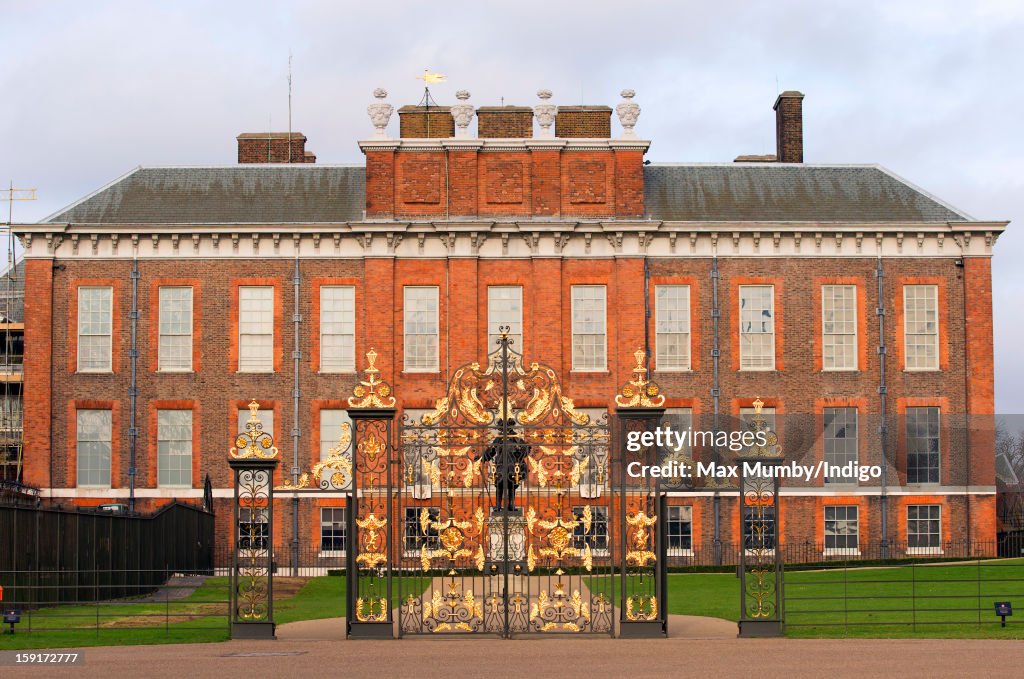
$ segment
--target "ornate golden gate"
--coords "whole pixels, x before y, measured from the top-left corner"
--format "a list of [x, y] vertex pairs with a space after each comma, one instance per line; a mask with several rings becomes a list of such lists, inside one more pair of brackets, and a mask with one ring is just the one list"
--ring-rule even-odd
[[445, 396], [416, 422], [406, 418], [399, 427], [402, 483], [397, 512], [404, 524], [399, 544], [399, 634], [488, 633], [506, 636], [536, 632], [613, 633], [612, 500], [609, 484], [610, 433], [606, 416], [598, 422], [576, 408], [563, 392], [555, 370], [535, 363], [526, 366], [505, 335], [484, 366], [474, 362], [455, 371]]
[[[372, 363], [348, 404], [353, 428], [348, 534], [356, 539], [348, 552], [348, 635], [354, 637], [488, 633], [504, 636], [539, 633], [598, 634], [663, 633], [664, 562], [658, 485], [626, 480], [624, 445], [612, 443], [630, 430], [654, 426], [663, 414], [656, 386], [648, 382], [639, 353], [637, 373], [619, 396], [618, 425], [614, 432], [606, 414], [595, 420], [565, 396], [555, 370], [537, 363], [526, 365], [505, 333], [484, 366], [476, 362], [455, 370], [446, 392], [429, 413], [394, 424], [396, 400]], [[658, 451], [645, 447], [629, 457], [655, 463]]]

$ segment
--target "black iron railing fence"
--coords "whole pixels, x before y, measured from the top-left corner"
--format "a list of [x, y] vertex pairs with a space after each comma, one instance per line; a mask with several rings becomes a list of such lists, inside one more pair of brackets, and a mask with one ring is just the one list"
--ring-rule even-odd
[[[1024, 557], [1024, 537], [1015, 535], [1001, 540], [977, 541], [946, 541], [933, 546], [920, 546], [898, 541], [861, 543], [855, 548], [838, 548], [815, 542], [784, 543], [780, 547], [785, 567], [790, 570], [804, 566], [839, 565], [854, 563], [865, 565], [875, 562], [927, 562], [1000, 557]], [[735, 565], [739, 563], [742, 544], [729, 542], [694, 544], [691, 549], [670, 548], [667, 557], [669, 568], [675, 570], [701, 569]]]
[[956, 636], [972, 630], [984, 635], [997, 634], [1000, 627], [1011, 627], [1006, 633], [1017, 637], [1024, 622], [1020, 615], [1001, 617], [997, 605], [1002, 603], [1024, 607], [1024, 561], [1014, 560], [982, 560], [935, 564], [912, 563], [894, 567], [866, 568], [859, 564], [826, 570], [799, 570], [786, 572], [784, 583], [785, 626], [797, 635], [824, 636], [839, 634], [848, 635], [885, 636], [894, 632], [941, 633], [942, 629], [956, 630]]
[[[795, 570], [879, 564], [929, 563], [1002, 557], [1024, 557], [1024, 536], [1013, 536], [1003, 540], [945, 542], [936, 547], [913, 547], [904, 542], [893, 541], [884, 545], [879, 542], [863, 543], [856, 549], [826, 548], [825, 544], [806, 542], [781, 545], [785, 570]], [[345, 572], [345, 550], [323, 549], [316, 545], [300, 545], [295, 562], [291, 545], [285, 544], [274, 548], [275, 576], [313, 577]], [[667, 564], [671, 572], [706, 571], [731, 571], [739, 564], [741, 545], [729, 542], [693, 544], [690, 549], [670, 548], [667, 555]], [[231, 545], [219, 545], [214, 560], [218, 574], [227, 574], [231, 559]], [[419, 549], [408, 552], [398, 568], [420, 569]], [[597, 558], [612, 558], [598, 554]]]
[[[4, 590], [3, 610], [16, 609], [20, 615], [14, 634], [61, 632], [119, 632], [118, 643], [123, 643], [131, 633], [156, 631], [166, 634], [184, 635], [203, 640], [206, 633], [223, 633], [223, 639], [229, 635], [230, 588], [227, 579], [187, 573], [170, 574], [166, 569], [127, 569], [123, 570], [39, 571], [0, 571], [0, 581], [15, 581], [20, 584]], [[14, 598], [7, 596], [13, 590]]]
[[44, 605], [115, 599], [142, 595], [157, 590], [173, 573], [212, 573], [214, 564], [214, 515], [189, 505], [173, 503], [150, 515], [0, 505], [0, 586], [4, 587], [3, 606], [29, 608]]

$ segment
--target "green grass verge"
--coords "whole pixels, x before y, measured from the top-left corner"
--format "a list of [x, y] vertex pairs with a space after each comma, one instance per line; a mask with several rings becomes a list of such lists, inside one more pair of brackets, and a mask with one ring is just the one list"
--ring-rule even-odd
[[[1010, 600], [1024, 610], [1024, 560], [962, 564], [792, 571], [785, 575], [787, 636], [796, 638], [825, 637], [894, 638], [1024, 638], [1024, 615], [1001, 628], [992, 608], [995, 601]], [[187, 597], [169, 603], [107, 603], [46, 608], [31, 613], [32, 628], [67, 627], [71, 630], [26, 632], [29, 624], [27, 611], [16, 635], [0, 634], [0, 649], [60, 648], [111, 645], [217, 642], [228, 639], [228, 577], [210, 578]], [[668, 575], [668, 614], [716, 617], [736, 622], [739, 608], [739, 582], [734, 573], [692, 573]], [[275, 599], [275, 620], [280, 623], [345, 616], [346, 579], [342, 577], [318, 577], [309, 579], [294, 595]], [[604, 593], [618, 603], [620, 578], [602, 575], [583, 578], [592, 594]], [[394, 580], [394, 593], [423, 592], [432, 578], [418, 575]], [[101, 625], [96, 629], [97, 613]]]

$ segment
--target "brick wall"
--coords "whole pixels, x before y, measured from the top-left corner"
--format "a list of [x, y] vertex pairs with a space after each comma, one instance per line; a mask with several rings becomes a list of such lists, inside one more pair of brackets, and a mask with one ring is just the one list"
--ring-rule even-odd
[[[454, 369], [487, 353], [487, 286], [522, 285], [525, 311], [523, 348], [528, 360], [539, 359], [560, 373], [566, 394], [580, 407], [610, 407], [613, 394], [630, 376], [633, 350], [645, 343], [642, 258], [596, 259], [419, 260], [378, 258], [364, 260], [302, 260], [299, 310], [304, 320], [301, 329], [300, 459], [305, 467], [319, 454], [317, 412], [324, 402], [341, 401], [357, 382], [357, 374], [319, 374], [317, 357], [319, 285], [344, 283], [357, 286], [356, 350], [359, 369], [370, 346], [379, 353], [378, 365], [405, 408], [428, 408], [440, 396]], [[878, 331], [871, 310], [877, 306], [874, 258], [843, 260], [843, 279], [834, 278], [835, 262], [811, 259], [720, 259], [722, 414], [731, 418], [758, 396], [775, 409], [787, 457], [805, 464], [822, 459], [821, 414], [824, 407], [855, 406], [860, 410], [861, 463], [882, 463], [878, 436]], [[291, 260], [261, 259], [260, 280], [277, 288], [275, 338], [278, 371], [270, 374], [237, 373], [233, 359], [237, 336], [232, 290], [253, 272], [246, 260], [189, 261], [189, 279], [180, 279], [181, 261], [140, 261], [139, 300], [144, 300], [139, 321], [139, 487], [150, 487], [155, 476], [155, 410], [161, 407], [189, 407], [195, 415], [194, 484], [209, 474], [218, 488], [231, 485], [226, 458], [239, 410], [253, 397], [275, 412], [274, 431], [286, 469], [292, 457], [292, 362], [281, 360], [295, 350], [290, 320], [294, 303]], [[986, 260], [968, 261], [962, 269], [951, 259], [884, 259], [889, 433], [887, 443], [890, 488], [904, 484], [905, 437], [899, 413], [912, 404], [942, 407], [942, 486], [950, 487], [993, 485], [991, 433], [960, 414], [991, 408], [991, 374], [990, 279]], [[29, 260], [26, 272], [27, 336], [35, 350], [25, 356], [26, 480], [41, 487], [75, 486], [74, 412], [85, 404], [105, 404], [117, 410], [118, 449], [113, 486], [127, 486], [128, 314], [131, 302], [130, 261], [64, 261], [56, 272], [49, 261]], [[651, 305], [658, 284], [690, 284], [693, 372], [654, 371], [671, 407], [690, 407], [703, 418], [710, 418], [712, 322], [709, 259], [649, 259]], [[903, 281], [934, 280], [944, 288], [946, 313], [941, 318], [940, 337], [946, 368], [936, 372], [905, 372], [894, 349], [903, 333], [895, 312]], [[75, 373], [76, 287], [99, 280], [113, 283], [117, 315], [113, 374]], [[765, 372], [735, 371], [738, 285], [751, 279], [775, 282], [777, 370]], [[195, 374], [155, 372], [156, 285], [201, 283], [194, 300]], [[857, 285], [859, 325], [859, 370], [830, 373], [821, 369], [819, 286], [844, 281]], [[403, 372], [403, 287], [407, 285], [436, 285], [440, 293], [440, 371], [429, 374]], [[608, 369], [597, 373], [572, 372], [571, 287], [578, 284], [608, 285]], [[944, 531], [980, 540], [994, 537], [994, 499], [982, 495], [970, 501], [938, 494], [940, 504], [951, 507]], [[786, 515], [788, 540], [818, 536], [819, 498], [792, 498]], [[863, 535], [877, 539], [878, 498], [871, 498], [863, 511]], [[898, 500], [891, 499], [891, 530], [904, 521]], [[710, 536], [711, 505], [700, 511], [703, 535]], [[655, 354], [656, 336], [653, 317], [648, 332]]]
[[366, 196], [367, 216], [376, 218], [469, 217], [506, 217], [524, 215], [596, 218], [642, 216], [644, 212], [643, 189], [643, 151], [622, 149], [568, 150], [537, 148], [518, 150], [480, 150], [412, 151], [369, 150], [366, 154]]

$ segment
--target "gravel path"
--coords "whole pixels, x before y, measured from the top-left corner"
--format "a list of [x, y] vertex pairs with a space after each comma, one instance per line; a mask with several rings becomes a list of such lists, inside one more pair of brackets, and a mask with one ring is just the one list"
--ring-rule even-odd
[[85, 665], [65, 668], [21, 666], [17, 671], [19, 677], [122, 677], [217, 679], [230, 676], [287, 677], [314, 677], [450, 679], [454, 677], [485, 677], [489, 679], [594, 679], [602, 677], [662, 678], [755, 676], [759, 679], [868, 679], [874, 677], [953, 679], [978, 676], [1017, 676], [1024, 663], [1024, 645], [1017, 641], [977, 640], [814, 640], [722, 639], [614, 640], [606, 638], [535, 638], [507, 641], [488, 638], [467, 639], [450, 637], [379, 641], [235, 641], [217, 644], [85, 648]]

